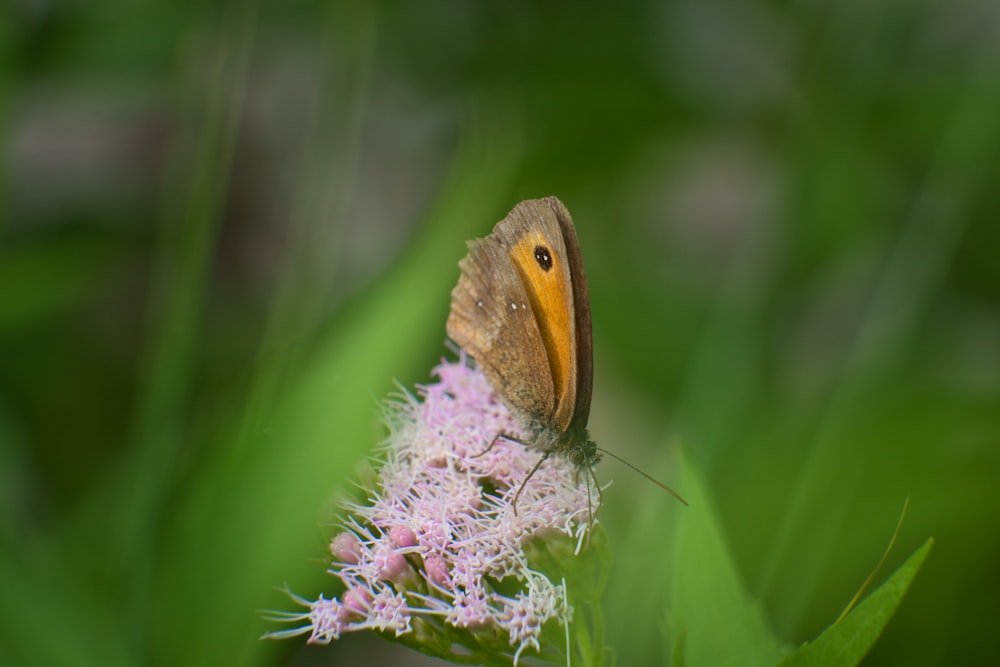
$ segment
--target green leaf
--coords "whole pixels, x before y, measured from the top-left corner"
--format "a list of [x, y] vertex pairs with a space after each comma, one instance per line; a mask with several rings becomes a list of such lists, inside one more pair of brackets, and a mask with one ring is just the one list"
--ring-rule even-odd
[[673, 656], [674, 663], [692, 667], [736, 665], [743, 667], [754, 665], [775, 665], [787, 651], [768, 628], [759, 605], [746, 595], [729, 552], [724, 542], [717, 518], [698, 473], [684, 460], [680, 491], [690, 504], [678, 513], [677, 532], [672, 563], [673, 571], [667, 624], [670, 643], [664, 654]]
[[928, 554], [934, 540], [930, 538], [879, 588], [843, 619], [828, 628], [814, 642], [805, 644], [781, 663], [782, 667], [843, 666], [858, 664], [874, 644], [890, 620]]
[[602, 525], [596, 522], [591, 529], [590, 541], [579, 554], [575, 553], [577, 540], [562, 534], [545, 535], [534, 539], [524, 546], [530, 567], [545, 574], [555, 583], [565, 578], [570, 595], [586, 603], [595, 603], [601, 600], [607, 581], [613, 557], [607, 536]]
[[593, 525], [589, 543], [580, 554], [575, 553], [576, 540], [561, 534], [550, 535], [532, 540], [525, 548], [529, 566], [545, 574], [554, 583], [565, 582], [570, 603], [574, 610], [573, 619], [570, 631], [575, 647], [575, 654], [571, 663], [595, 667], [604, 664], [606, 647], [605, 630], [601, 601], [613, 559], [609, 541], [602, 525], [598, 523]]

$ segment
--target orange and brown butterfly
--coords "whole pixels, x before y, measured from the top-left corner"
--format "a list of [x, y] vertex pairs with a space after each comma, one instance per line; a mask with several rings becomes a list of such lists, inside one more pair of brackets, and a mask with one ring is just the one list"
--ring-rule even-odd
[[[486, 237], [469, 242], [469, 253], [459, 264], [461, 276], [453, 291], [446, 334], [473, 358], [495, 392], [532, 436], [525, 444], [543, 453], [513, 498], [514, 510], [521, 490], [540, 465], [553, 453], [564, 457], [593, 476], [592, 468], [600, 459], [599, 451], [623, 459], [595, 445], [587, 430], [593, 386], [592, 324], [587, 283], [575, 228], [568, 210], [556, 196], [520, 202]], [[641, 471], [637, 471], [684, 502], [673, 490]], [[521, 442], [506, 433], [497, 436]]]
[[460, 262], [461, 276], [453, 292], [446, 333], [472, 357], [494, 390], [533, 438], [526, 444], [544, 453], [535, 469], [551, 454], [563, 455], [579, 468], [589, 469], [601, 459], [587, 431], [593, 379], [591, 319], [586, 279], [574, 225], [567, 209], [556, 197], [522, 201], [484, 238], [469, 242], [469, 254]]

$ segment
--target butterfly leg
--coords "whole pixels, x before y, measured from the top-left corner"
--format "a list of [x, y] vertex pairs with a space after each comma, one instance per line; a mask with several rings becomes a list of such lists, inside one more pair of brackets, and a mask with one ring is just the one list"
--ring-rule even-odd
[[[598, 501], [597, 505], [598, 509], [602, 506], [603, 502], [603, 493], [600, 485], [596, 477], [593, 467], [588, 468], [590, 479], [592, 479], [594, 483], [594, 486], [597, 491], [598, 497]], [[589, 479], [588, 482], [588, 504], [589, 502], [590, 488]]]
[[498, 440], [504, 436], [498, 433], [492, 440], [487, 448], [480, 452], [476, 454], [471, 455], [470, 458], [477, 458], [482, 456], [486, 454], [492, 450]]
[[511, 436], [502, 433], [498, 433], [493, 439], [488, 447], [484, 450], [476, 454], [470, 456], [470, 458], [477, 458], [486, 454], [492, 450], [498, 440], [503, 439], [523, 445], [528, 447], [528, 444]]
[[537, 462], [522, 482], [516, 493], [512, 503], [515, 515], [517, 515], [517, 502], [527, 483], [544, 462], [548, 459], [550, 452], [545, 452]]
[[592, 479], [598, 494], [598, 510], [603, 503], [603, 492], [592, 467], [588, 468], [589, 474], [587, 478], [588, 512], [588, 517], [587, 548], [589, 548], [593, 529], [594, 517], [594, 512], [592, 504], [591, 481]]

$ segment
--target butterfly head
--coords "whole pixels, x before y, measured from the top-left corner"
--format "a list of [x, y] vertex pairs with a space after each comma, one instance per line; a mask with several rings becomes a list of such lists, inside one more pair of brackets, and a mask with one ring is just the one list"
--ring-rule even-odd
[[601, 459], [596, 443], [592, 441], [586, 428], [571, 425], [568, 430], [562, 431], [550, 426], [543, 426], [536, 422], [531, 430], [535, 435], [534, 439], [529, 443], [531, 447], [551, 455], [558, 455], [569, 461], [578, 469], [593, 468]]

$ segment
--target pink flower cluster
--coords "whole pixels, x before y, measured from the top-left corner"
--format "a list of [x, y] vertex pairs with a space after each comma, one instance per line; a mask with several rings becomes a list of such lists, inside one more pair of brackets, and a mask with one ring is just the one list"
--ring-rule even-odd
[[525, 484], [515, 511], [510, 502], [541, 454], [502, 437], [489, 447], [498, 434], [525, 436], [517, 422], [493, 393], [482, 375], [461, 362], [444, 363], [434, 370], [439, 382], [420, 388], [421, 400], [407, 394], [386, 411], [390, 434], [385, 444], [378, 488], [370, 491], [366, 502], [345, 504], [344, 530], [331, 540], [332, 565], [329, 571], [341, 581], [346, 591], [338, 598], [307, 602], [310, 611], [286, 619], [309, 620], [307, 625], [275, 636], [311, 632], [309, 641], [326, 643], [346, 632], [371, 629], [399, 636], [410, 634], [461, 644], [462, 631], [500, 630], [512, 649], [514, 664], [527, 647], [539, 651], [542, 628], [550, 619], [566, 627], [572, 615], [564, 582], [555, 582], [530, 567], [523, 547], [531, 538], [560, 533], [576, 540], [578, 551], [591, 525], [596, 492], [569, 462], [551, 456]]

